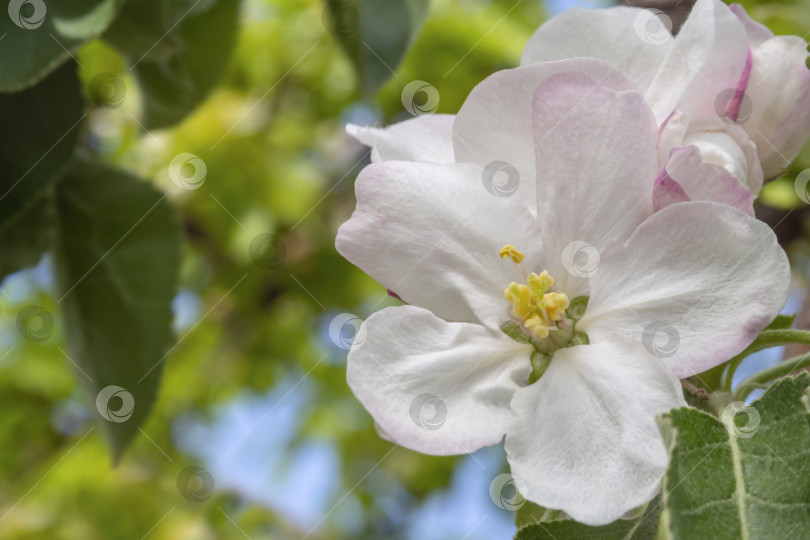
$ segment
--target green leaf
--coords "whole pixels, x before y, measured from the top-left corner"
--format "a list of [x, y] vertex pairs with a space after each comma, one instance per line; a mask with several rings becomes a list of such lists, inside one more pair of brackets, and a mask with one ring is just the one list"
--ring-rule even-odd
[[664, 480], [663, 497], [672, 534], [677, 538], [747, 539], [797, 537], [810, 529], [810, 462], [807, 457], [810, 446], [810, 416], [807, 409], [810, 374], [779, 380], [758, 400], [748, 406], [738, 401], [727, 406], [719, 419], [698, 410], [683, 408], [672, 411], [662, 418], [661, 427], [671, 449], [671, 463]]
[[3, 3], [8, 5], [8, 12], [0, 14], [0, 63], [4, 67], [0, 71], [0, 92], [18, 91], [33, 85], [70, 58], [71, 54], [87, 41], [100, 35], [113, 20], [123, 0], [12, 0]]
[[429, 0], [400, 0], [395, 2], [388, 0], [326, 0], [323, 23], [330, 32], [336, 35], [354, 63], [360, 79], [363, 93], [368, 96], [374, 95], [379, 89], [395, 72], [413, 43], [425, 20], [429, 6]]
[[[176, 291], [179, 268], [180, 230], [173, 209], [166, 197], [151, 186], [117, 170], [101, 165], [81, 162], [57, 185], [55, 201], [57, 228], [56, 255], [57, 280], [69, 354], [84, 373], [76, 374], [87, 386], [99, 412], [99, 419], [117, 461], [148, 415], [157, 394], [163, 360], [171, 340], [171, 303]], [[126, 417], [129, 406], [126, 392], [135, 400], [131, 417]], [[123, 391], [105, 391], [110, 385], [120, 387]]]
[[542, 522], [543, 523], [560, 520], [566, 520], [566, 514], [559, 510], [554, 510], [545, 508], [526, 500], [520, 508], [515, 511], [515, 524], [519, 529], [524, 526]]
[[135, 61], [159, 61], [175, 53], [183, 46], [179, 34], [171, 32], [173, 26], [182, 14], [178, 15], [175, 20], [170, 20], [171, 10], [169, 0], [142, 0], [127, 2], [116, 19], [103, 35], [103, 39], [112, 45], [124, 55]]
[[186, 8], [187, 1], [171, 0], [167, 11], [173, 38], [178, 40], [179, 46], [176, 51], [156, 60], [133, 58], [133, 72], [141, 86], [143, 95], [143, 124], [149, 129], [159, 129], [175, 124], [192, 112], [208, 95], [223, 75], [233, 47], [237, 31], [239, 0], [219, 0], [211, 2], [192, 3]]
[[[0, 162], [4, 165], [0, 180], [0, 226], [28, 207], [41, 192], [63, 173], [78, 143], [82, 121], [86, 115], [79, 81], [74, 62], [64, 64], [36, 86], [15, 94], [0, 94], [0, 117], [2, 124], [0, 135]], [[0, 50], [5, 50], [4, 42], [0, 42]]]
[[514, 540], [647, 540], [655, 538], [660, 512], [658, 499], [653, 499], [636, 519], [621, 519], [605, 526], [593, 527], [582, 524], [572, 520], [550, 521], [533, 523], [519, 528]]
[[41, 196], [28, 208], [0, 227], [0, 279], [0, 283], [8, 275], [28, 267], [35, 266], [47, 250], [51, 247], [54, 233], [53, 212], [50, 198], [46, 196]]

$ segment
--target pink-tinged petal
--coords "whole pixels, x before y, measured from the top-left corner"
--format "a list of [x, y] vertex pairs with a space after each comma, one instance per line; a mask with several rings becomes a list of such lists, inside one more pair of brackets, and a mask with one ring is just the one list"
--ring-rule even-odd
[[666, 168], [662, 168], [655, 181], [653, 192], [653, 205], [656, 212], [672, 204], [683, 202], [687, 202], [691, 200], [677, 181], [676, 181], [667, 173]]
[[586, 245], [597, 251], [615, 238], [626, 239], [639, 224], [652, 213], [651, 194], [654, 180], [658, 170], [656, 151], [657, 127], [650, 110], [642, 95], [635, 91], [617, 91], [599, 83], [582, 73], [565, 73], [551, 77], [539, 85], [534, 94], [533, 116], [537, 181], [538, 220], [547, 230], [543, 238], [548, 253], [563, 254], [561, 259], [546, 262], [548, 269], [570, 297], [587, 293], [586, 276], [574, 274], [564, 260], [567, 246]]
[[747, 120], [740, 123], [756, 144], [764, 173], [766, 178], [773, 178], [796, 157], [810, 135], [810, 71], [805, 64], [808, 56], [806, 41], [796, 36], [779, 36], [769, 40], [754, 49], [754, 62], [746, 95], [750, 99], [751, 113]]
[[660, 481], [667, 468], [668, 455], [656, 424], [656, 416], [685, 404], [679, 382], [661, 361], [651, 355], [640, 345], [620, 334], [589, 345], [561, 349], [556, 353], [544, 375], [535, 383], [517, 391], [511, 404], [516, 418], [507, 431], [505, 446], [509, 463], [517, 484], [525, 486], [527, 499], [544, 507], [563, 510], [577, 521], [594, 526], [610, 523], [620, 518], [627, 512], [653, 498], [660, 489]]
[[764, 25], [753, 20], [746, 11], [744, 7], [739, 4], [732, 4], [728, 7], [740, 21], [743, 25], [747, 34], [750, 46], [755, 47], [774, 37], [773, 32]]
[[488, 167], [495, 163], [502, 163], [514, 168], [519, 180], [518, 193], [534, 210], [536, 197], [535, 150], [532, 122], [532, 103], [537, 86], [550, 77], [565, 72], [583, 72], [602, 85], [617, 90], [632, 90], [634, 85], [625, 77], [612, 69], [605, 62], [589, 59], [576, 59], [530, 65], [515, 69], [497, 72], [483, 81], [474, 88], [457, 115], [453, 130], [453, 137], [456, 161], [475, 163], [482, 167]]
[[731, 207], [718, 203], [699, 201], [672, 205], [655, 214], [642, 224], [625, 244], [616, 243], [603, 252], [599, 268], [591, 278], [591, 295], [587, 311], [578, 325], [594, 343], [614, 332], [620, 332], [637, 341], [662, 358], [680, 379], [699, 373], [723, 363], [745, 348], [780, 311], [788, 298], [790, 269], [786, 255], [767, 225]]
[[632, 7], [622, 6], [596, 10], [577, 8], [570, 9], [544, 23], [533, 35], [524, 49], [521, 65], [525, 65], [574, 58], [592, 58], [605, 61], [614, 69], [626, 75], [641, 92], [646, 91], [673, 44], [673, 38], [665, 23], [669, 19], [655, 20], [651, 11]]
[[691, 117], [716, 115], [716, 102], [719, 94], [736, 87], [745, 66], [748, 42], [743, 25], [721, 0], [698, 0], [678, 34], [671, 49], [645, 94], [659, 122], [663, 121], [674, 109], [679, 108]]
[[658, 153], [659, 163], [662, 167], [668, 163], [671, 152], [679, 147], [696, 146], [699, 150], [703, 160], [723, 167], [733, 175], [756, 196], [759, 192], [763, 183], [763, 174], [758, 155], [756, 146], [741, 126], [732, 124], [717, 117], [696, 119], [691, 121], [679, 111], [675, 111], [663, 127], [659, 136]]
[[722, 203], [738, 209], [754, 217], [753, 202], [754, 196], [748, 188], [742, 185], [736, 177], [723, 167], [704, 160], [696, 145], [683, 148], [677, 148], [672, 151], [667, 165], [659, 172], [659, 176], [656, 180], [656, 189], [662, 198], [658, 201], [654, 191], [654, 205], [657, 211], [675, 202], [696, 201], [712, 201]]
[[479, 325], [464, 323], [449, 323], [438, 318], [429, 311], [411, 306], [387, 308], [370, 316], [363, 324], [348, 356], [347, 379], [352, 391], [370, 413], [384, 435], [398, 444], [423, 453], [438, 455], [465, 454], [500, 441], [512, 416], [509, 406], [513, 394], [527, 379], [531, 371], [530, 358], [533, 347], [515, 342], [503, 334], [497, 335]]
[[726, 106], [725, 112], [727, 118], [736, 123], [739, 119], [741, 109], [750, 77], [753, 64], [753, 53], [749, 47], [745, 66], [738, 82], [736, 90]]
[[485, 188], [482, 168], [469, 164], [440, 165], [399, 161], [387, 161], [369, 165], [361, 172], [356, 182], [357, 207], [351, 218], [340, 227], [336, 241], [337, 250], [387, 289], [394, 290], [405, 303], [426, 308], [445, 320], [484, 323], [496, 329], [508, 319], [503, 292], [507, 285], [521, 276], [512, 261], [499, 259], [499, 250], [506, 244], [515, 245], [526, 254], [525, 267], [534, 269], [543, 253], [540, 229], [523, 201], [517, 196], [496, 196]]
[[395, 124], [386, 128], [363, 127], [350, 124], [346, 126], [346, 132], [372, 149], [371, 162], [392, 160], [426, 162], [431, 163], [454, 163], [452, 143], [452, 134], [454, 115], [437, 114], [417, 117]]

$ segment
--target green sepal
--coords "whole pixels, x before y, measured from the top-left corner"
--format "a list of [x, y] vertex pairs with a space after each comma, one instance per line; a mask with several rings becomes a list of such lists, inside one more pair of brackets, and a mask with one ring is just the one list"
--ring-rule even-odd
[[589, 301], [589, 296], [583, 296], [585, 295], [574, 298], [570, 303], [569, 306], [566, 310], [566, 316], [574, 321], [577, 321], [581, 319], [585, 312]]
[[500, 326], [500, 329], [508, 336], [515, 341], [522, 344], [532, 344], [532, 340], [522, 329], [518, 324], [512, 321], [507, 321]]
[[538, 351], [532, 353], [530, 360], [532, 367], [532, 371], [528, 380], [528, 384], [532, 384], [541, 378], [551, 363], [552, 357], [551, 355], [544, 354]]

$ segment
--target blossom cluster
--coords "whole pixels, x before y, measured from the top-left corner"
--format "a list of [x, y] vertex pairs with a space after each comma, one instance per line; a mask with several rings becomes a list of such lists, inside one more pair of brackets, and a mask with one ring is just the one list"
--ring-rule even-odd
[[364, 338], [348, 355], [348, 383], [387, 439], [419, 452], [441, 455], [468, 453], [504, 441], [508, 461], [526, 499], [590, 525], [608, 524], [657, 495], [669, 459], [655, 417], [685, 404], [682, 380], [724, 363], [748, 346], [786, 303], [790, 274], [788, 260], [769, 227], [754, 217], [753, 202], [764, 182], [778, 176], [810, 136], [810, 70], [806, 67], [807, 43], [795, 36], [778, 36], [749, 17], [742, 7], [715, 0], [699, 0], [675, 37], [666, 28], [645, 32], [652, 12], [627, 6], [595, 11], [572, 9], [542, 25], [528, 43], [519, 68], [497, 72], [475, 87], [457, 114], [421, 116], [384, 129], [349, 126], [350, 134], [372, 147], [372, 161], [356, 179], [357, 209], [337, 233], [337, 251], [398, 296], [405, 304], [376, 312], [363, 323]]

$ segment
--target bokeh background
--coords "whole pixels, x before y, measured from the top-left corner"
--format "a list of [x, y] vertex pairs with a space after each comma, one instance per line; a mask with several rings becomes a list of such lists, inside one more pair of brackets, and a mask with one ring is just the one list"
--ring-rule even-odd
[[[117, 51], [99, 40], [88, 43], [77, 54], [85, 87], [100, 73], [114, 73], [125, 82], [127, 95], [120, 107], [92, 109], [85, 149], [166, 189], [180, 214], [185, 235], [180, 290], [173, 302], [175, 345], [167, 359], [159, 399], [140, 435], [116, 467], [94, 421], [96, 410], [76, 381], [73, 365], [64, 356], [64, 333], [58, 315], [49, 338], [37, 343], [23, 339], [16, 327], [17, 314], [28, 305], [39, 305], [56, 313], [52, 259], [47, 254], [37, 266], [9, 276], [2, 284], [0, 312], [0, 537], [6, 539], [389, 539], [440, 540], [512, 538], [513, 515], [494, 504], [488, 490], [493, 479], [507, 470], [501, 446], [457, 458], [424, 456], [388, 443], [377, 435], [372, 421], [345, 383], [346, 350], [359, 320], [396, 301], [379, 285], [341, 258], [334, 249], [335, 231], [354, 209], [353, 178], [368, 161], [368, 151], [345, 135], [346, 122], [385, 125], [412, 117], [401, 100], [402, 89], [413, 80], [429, 81], [440, 97], [436, 112], [454, 113], [474, 86], [493, 71], [517, 66], [524, 43], [543, 20], [571, 6], [600, 7], [610, 3], [597, 0], [432, 0], [428, 18], [405, 61], [374, 98], [359, 99], [359, 75], [324, 20], [323, 5], [319, 0], [242, 0], [236, 47], [221, 84], [192, 115], [171, 129], [146, 132], [139, 122], [139, 91]], [[758, 213], [774, 224], [797, 269], [792, 311], [801, 309], [808, 264], [808, 215], [794, 189], [795, 176], [810, 165], [808, 146], [788, 173], [764, 189]], [[777, 33], [806, 36], [810, 27], [810, 0], [790, 3], [743, 1], [750, 13]], [[196, 154], [206, 163], [207, 175], [200, 189], [182, 190], [169, 179], [167, 164], [181, 152]], [[738, 377], [780, 359], [779, 350], [747, 360]], [[272, 238], [273, 253], [256, 257], [255, 242]]]

